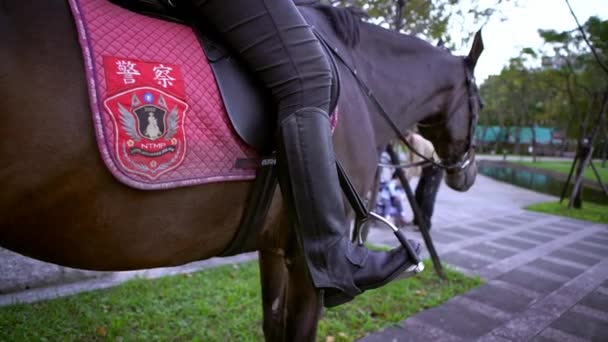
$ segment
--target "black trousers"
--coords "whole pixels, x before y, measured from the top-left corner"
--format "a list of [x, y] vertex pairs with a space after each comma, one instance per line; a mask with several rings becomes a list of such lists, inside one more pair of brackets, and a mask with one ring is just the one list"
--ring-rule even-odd
[[[443, 169], [433, 165], [422, 168], [421, 175], [415, 191], [415, 199], [421, 210], [424, 219], [428, 224], [428, 228], [431, 229], [431, 218], [433, 214], [437, 195], [444, 173]], [[415, 224], [419, 223], [419, 219], [417, 217], [413, 220]]]
[[270, 90], [278, 107], [278, 122], [297, 110], [307, 107], [313, 107], [328, 111], [330, 103], [331, 81], [331, 71], [329, 63], [323, 52], [320, 43], [291, 0], [191, 0], [190, 5], [194, 7], [192, 12], [197, 21], [217, 32], [228, 46], [244, 60]]
[[349, 224], [344, 211], [344, 198], [340, 187], [332, 141], [330, 122], [327, 113], [330, 102], [331, 82], [331, 70], [320, 43], [291, 0], [189, 0], [195, 19], [216, 31], [233, 50], [241, 56], [251, 69], [255, 71], [272, 93], [278, 109], [278, 134], [277, 165], [280, 187], [306, 261], [314, 286], [324, 290], [325, 306], [334, 306], [346, 302], [365, 290], [381, 286], [408, 268], [411, 264], [405, 249], [400, 247], [388, 252], [372, 252], [363, 247], [351, 244], [346, 234]]
[[351, 297], [361, 292], [354, 283], [352, 264], [366, 260], [365, 253], [359, 253], [359, 260], [348, 252], [352, 247], [345, 235], [348, 226], [344, 211], [343, 195], [339, 183], [328, 115], [332, 79], [330, 65], [324, 54], [320, 43], [291, 0], [191, 0], [195, 20], [215, 31], [257, 74], [265, 85], [270, 89], [278, 108], [278, 135], [277, 164], [280, 186], [308, 265], [308, 269], [315, 287], [336, 290]]

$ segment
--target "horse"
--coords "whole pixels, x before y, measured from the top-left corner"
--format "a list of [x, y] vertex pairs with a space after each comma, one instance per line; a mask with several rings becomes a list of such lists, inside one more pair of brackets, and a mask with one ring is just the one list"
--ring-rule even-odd
[[[237, 233], [252, 181], [216, 183], [158, 191], [142, 191], [125, 186], [112, 177], [102, 162], [96, 143], [88, 100], [85, 75], [76, 31], [67, 1], [2, 1], [0, 7], [0, 104], [3, 114], [0, 126], [0, 179], [3, 189], [0, 195], [0, 246], [40, 260], [72, 267], [95, 270], [126, 270], [179, 265], [220, 255]], [[424, 122], [421, 133], [433, 142], [447, 172], [446, 183], [453, 189], [465, 191], [473, 184], [477, 170], [474, 161], [473, 131], [481, 102], [472, 76], [475, 64], [483, 48], [479, 34], [468, 56], [455, 56], [420, 39], [391, 31], [362, 21], [350, 10], [308, 5], [300, 9], [314, 27], [325, 35], [342, 58], [338, 63], [342, 86], [339, 100], [340, 116], [334, 135], [335, 153], [360, 193], [370, 188], [376, 168], [378, 149], [418, 122]], [[264, 226], [251, 250], [259, 250], [264, 333], [267, 340], [313, 341], [323, 307], [321, 293], [313, 287], [280, 196], [277, 190]]]

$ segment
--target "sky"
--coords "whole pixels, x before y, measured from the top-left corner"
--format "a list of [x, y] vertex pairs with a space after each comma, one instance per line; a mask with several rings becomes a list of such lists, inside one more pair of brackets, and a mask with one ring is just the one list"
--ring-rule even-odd
[[[507, 5], [503, 7], [502, 14], [493, 16], [483, 29], [483, 39], [485, 48], [478, 62], [475, 73], [479, 85], [490, 75], [499, 74], [503, 67], [508, 64], [509, 59], [518, 55], [522, 48], [529, 47], [536, 49], [543, 47], [542, 40], [538, 34], [538, 29], [553, 29], [559, 31], [570, 30], [576, 28], [576, 24], [564, 0], [519, 0], [518, 6]], [[590, 16], [595, 15], [604, 20], [608, 19], [608, 0], [570, 0], [571, 6], [582, 25]], [[462, 51], [457, 51], [456, 53], [464, 54], [468, 53], [469, 46]], [[501, 21], [501, 17], [507, 20]]]

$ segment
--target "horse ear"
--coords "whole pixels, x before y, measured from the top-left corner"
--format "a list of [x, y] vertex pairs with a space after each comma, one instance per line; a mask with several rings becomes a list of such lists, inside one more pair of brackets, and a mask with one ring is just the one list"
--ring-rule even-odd
[[442, 48], [446, 47], [445, 46], [445, 45], [444, 41], [440, 38], [438, 42], [437, 43], [437, 47]]
[[475, 35], [472, 47], [468, 55], [465, 59], [467, 63], [468, 66], [472, 69], [474, 69], [478, 60], [478, 59], [482, 52], [484, 48], [484, 46], [482, 38], [481, 29], [475, 34]]

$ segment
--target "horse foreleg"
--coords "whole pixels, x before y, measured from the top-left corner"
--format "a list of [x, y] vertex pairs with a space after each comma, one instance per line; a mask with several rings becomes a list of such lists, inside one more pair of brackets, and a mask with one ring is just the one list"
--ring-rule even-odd
[[298, 252], [295, 256], [286, 258], [287, 262], [288, 273], [287, 288], [285, 296], [286, 318], [285, 317], [286, 335], [286, 340], [291, 341], [315, 341], [318, 323], [322, 313], [322, 298], [319, 290], [315, 289], [307, 269], [306, 263], [298, 247]]
[[272, 249], [261, 247], [259, 254], [259, 262], [262, 291], [263, 317], [263, 329], [266, 341], [286, 341], [286, 328], [285, 297], [287, 286], [288, 272], [285, 261], [283, 249]]
[[303, 257], [294, 236], [283, 230], [279, 230], [279, 234], [274, 235], [267, 231], [262, 233], [259, 246], [259, 263], [262, 288], [263, 316], [263, 330], [267, 341], [315, 341], [318, 320], [320, 319], [322, 306], [321, 298], [312, 283]]

